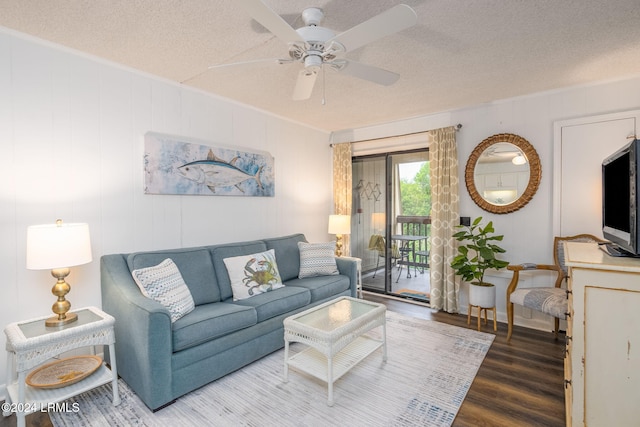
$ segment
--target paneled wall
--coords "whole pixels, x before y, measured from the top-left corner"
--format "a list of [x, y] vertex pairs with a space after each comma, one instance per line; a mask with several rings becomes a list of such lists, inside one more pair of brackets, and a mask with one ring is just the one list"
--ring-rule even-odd
[[[327, 222], [332, 209], [331, 174], [331, 153], [328, 134], [174, 84], [12, 33], [0, 31], [0, 152], [2, 156], [0, 195], [0, 257], [3, 275], [3, 297], [0, 303], [0, 324], [47, 315], [55, 297], [49, 292], [55, 281], [48, 271], [30, 271], [25, 269], [25, 242], [27, 225], [53, 223], [58, 217], [67, 222], [88, 222], [91, 231], [93, 262], [73, 269], [67, 281], [73, 286], [68, 298], [75, 308], [91, 305], [101, 306], [99, 260], [102, 254], [237, 241], [302, 232], [312, 241], [328, 241]], [[275, 158], [276, 196], [269, 198], [200, 196], [164, 196], [143, 194], [143, 136], [148, 131], [191, 137], [219, 144], [269, 151]], [[5, 379], [5, 352], [0, 352], [0, 378]]]

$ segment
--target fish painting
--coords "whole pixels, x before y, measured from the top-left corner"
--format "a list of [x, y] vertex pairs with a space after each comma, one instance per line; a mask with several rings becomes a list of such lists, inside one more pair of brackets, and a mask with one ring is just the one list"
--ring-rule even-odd
[[226, 196], [273, 197], [275, 192], [274, 158], [269, 152], [239, 147], [217, 146], [213, 143], [196, 139], [152, 132], [146, 132], [144, 140], [144, 194]]
[[253, 175], [235, 166], [238, 157], [234, 157], [229, 163], [219, 158], [210, 150], [206, 160], [199, 160], [187, 163], [177, 168], [178, 173], [185, 178], [200, 184], [205, 185], [214, 193], [216, 192], [216, 187], [225, 187], [234, 186], [244, 193], [244, 191], [239, 185], [243, 182], [250, 179], [255, 180], [259, 188], [263, 188], [260, 178], [262, 170], [262, 165]]

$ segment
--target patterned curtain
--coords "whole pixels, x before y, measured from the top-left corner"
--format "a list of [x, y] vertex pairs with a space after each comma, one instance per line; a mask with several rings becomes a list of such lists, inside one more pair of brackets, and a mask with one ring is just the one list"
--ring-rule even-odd
[[458, 313], [458, 300], [459, 286], [456, 282], [454, 271], [449, 265], [457, 252], [456, 240], [452, 236], [459, 221], [459, 189], [458, 164], [456, 142], [456, 131], [454, 126], [430, 131], [431, 140], [429, 148], [430, 158], [432, 194], [430, 253], [431, 307], [451, 313]]
[[[335, 214], [351, 216], [352, 202], [352, 156], [351, 143], [343, 143], [333, 145], [333, 188], [334, 210]], [[350, 240], [348, 234], [343, 237], [343, 256], [350, 256]]]

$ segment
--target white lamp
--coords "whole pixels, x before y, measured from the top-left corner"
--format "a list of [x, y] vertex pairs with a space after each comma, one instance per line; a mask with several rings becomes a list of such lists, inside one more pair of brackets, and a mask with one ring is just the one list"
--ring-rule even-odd
[[384, 234], [383, 233], [385, 226], [385, 213], [381, 213], [375, 212], [377, 213], [372, 213], [372, 221], [373, 227], [376, 233], [380, 234]]
[[70, 272], [69, 267], [85, 264], [92, 261], [89, 227], [84, 223], [77, 223], [63, 224], [62, 220], [57, 220], [55, 224], [51, 224], [31, 226], [27, 227], [27, 245], [26, 268], [32, 270], [38, 270], [51, 269], [51, 274], [58, 280], [52, 289], [52, 293], [59, 299], [52, 305], [52, 310], [56, 315], [46, 320], [44, 325], [56, 327], [62, 326], [77, 320], [77, 314], [68, 312], [71, 306], [70, 302], [65, 299], [65, 295], [71, 290], [65, 279]]
[[342, 236], [346, 234], [350, 234], [351, 217], [348, 215], [330, 215], [329, 219], [328, 230], [328, 234], [336, 234], [336, 256], [340, 257], [342, 254]]

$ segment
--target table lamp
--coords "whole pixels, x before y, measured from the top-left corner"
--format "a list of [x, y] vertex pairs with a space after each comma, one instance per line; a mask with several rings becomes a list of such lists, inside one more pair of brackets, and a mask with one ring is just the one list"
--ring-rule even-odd
[[350, 234], [350, 230], [351, 218], [349, 215], [330, 215], [329, 219], [328, 230], [328, 234], [336, 234], [336, 250], [335, 252], [338, 257], [342, 256], [342, 236], [345, 234]]
[[372, 213], [372, 223], [374, 230], [376, 234], [384, 234], [385, 224], [385, 213], [381, 213], [375, 212], [377, 213]]
[[57, 280], [51, 291], [58, 298], [51, 308], [56, 315], [47, 319], [45, 325], [51, 327], [58, 327], [77, 321], [77, 314], [68, 312], [71, 306], [70, 302], [65, 299], [65, 295], [70, 291], [70, 285], [64, 280], [70, 272], [70, 267], [85, 264], [92, 261], [89, 227], [84, 223], [75, 223], [63, 224], [62, 220], [57, 220], [55, 224], [36, 225], [27, 227], [27, 245], [26, 268], [32, 270], [38, 270], [51, 269], [51, 273]]

